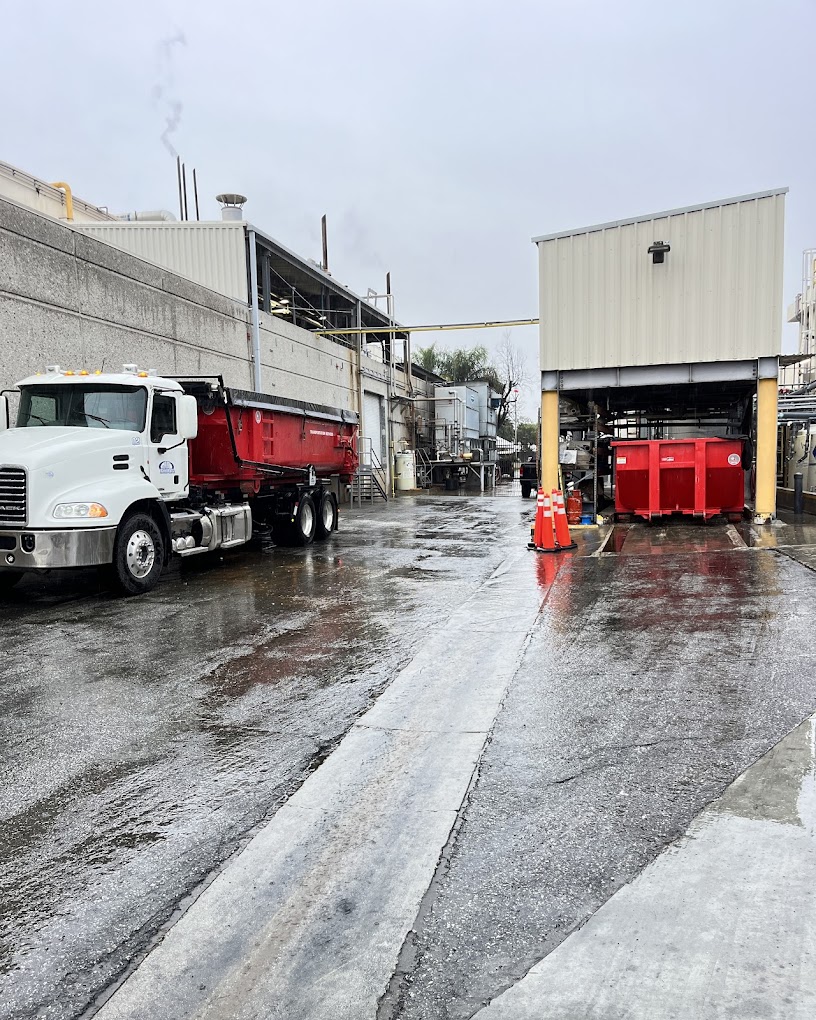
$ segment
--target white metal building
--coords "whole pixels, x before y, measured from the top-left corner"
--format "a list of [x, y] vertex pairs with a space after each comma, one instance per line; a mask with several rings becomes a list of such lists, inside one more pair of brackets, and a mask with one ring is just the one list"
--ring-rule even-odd
[[558, 485], [558, 395], [566, 395], [580, 404], [600, 408], [608, 417], [635, 416], [646, 432], [694, 420], [709, 428], [716, 422], [737, 434], [746, 431], [755, 395], [759, 393], [759, 418], [768, 422], [772, 400], [773, 436], [766, 434], [757, 449], [756, 514], [765, 520], [774, 515], [775, 501], [776, 384], [781, 343], [783, 246], [786, 187], [769, 191], [536, 237], [540, 275], [540, 334], [542, 405], [542, 467], [545, 487]]

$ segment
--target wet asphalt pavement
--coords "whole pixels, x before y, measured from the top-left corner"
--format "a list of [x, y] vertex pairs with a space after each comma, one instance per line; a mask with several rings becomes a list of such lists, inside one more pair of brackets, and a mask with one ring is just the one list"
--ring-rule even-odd
[[[0, 1018], [75, 1018], [142, 953], [203, 885], [315, 771], [397, 675], [526, 537], [532, 506], [516, 498], [416, 498], [347, 514], [333, 541], [304, 550], [240, 550], [216, 564], [170, 573], [146, 599], [120, 601], [100, 590], [93, 576], [67, 576], [54, 585], [22, 584], [3, 607], [0, 730], [4, 783], [0, 829]], [[469, 1017], [523, 975], [644, 866], [742, 771], [816, 708], [816, 674], [809, 649], [816, 598], [812, 527], [793, 524], [770, 533], [726, 526], [616, 529], [602, 550], [597, 531], [582, 532], [577, 553], [528, 559], [542, 607], [440, 864], [400, 955], [396, 974], [379, 1008], [380, 1017]], [[454, 669], [461, 652], [453, 641], [439, 671]]]
[[356, 717], [363, 713], [420, 644], [501, 560], [525, 510], [514, 501], [502, 501], [503, 514], [471, 501], [419, 501], [350, 513], [331, 542], [304, 549], [239, 550], [212, 566], [169, 573], [149, 597], [123, 601], [99, 590], [95, 575], [74, 574], [53, 585], [22, 583], [5, 605], [0, 672], [0, 740], [4, 777], [0, 833], [0, 1017], [76, 1017], [149, 941], [182, 901], [264, 821], [329, 753]]

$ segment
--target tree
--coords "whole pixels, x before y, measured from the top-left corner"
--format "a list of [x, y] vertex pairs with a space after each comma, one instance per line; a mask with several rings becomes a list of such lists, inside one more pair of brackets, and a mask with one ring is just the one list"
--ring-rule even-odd
[[438, 363], [438, 354], [435, 343], [425, 348], [420, 347], [415, 349], [411, 360], [428, 372], [437, 373]]
[[415, 356], [419, 364], [428, 371], [434, 372], [453, 384], [461, 384], [485, 378], [485, 372], [489, 370], [488, 351], [482, 346], [444, 350], [440, 350], [433, 344], [428, 347], [416, 349]]
[[512, 406], [519, 395], [513, 392], [522, 388], [527, 380], [526, 360], [522, 352], [512, 343], [511, 330], [507, 329], [504, 333], [502, 341], [498, 349], [494, 370], [497, 384], [493, 386], [501, 395], [501, 402], [498, 412], [498, 426], [501, 427], [507, 423], [510, 416]]
[[499, 431], [500, 437], [510, 442], [517, 441], [523, 451], [534, 452], [537, 448], [539, 440], [539, 431], [538, 424], [527, 420], [519, 421], [517, 431], [514, 422], [507, 421]]

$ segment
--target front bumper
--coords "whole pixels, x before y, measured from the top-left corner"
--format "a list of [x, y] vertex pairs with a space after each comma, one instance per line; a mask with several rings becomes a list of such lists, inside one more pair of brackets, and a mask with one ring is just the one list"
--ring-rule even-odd
[[[105, 565], [112, 563], [116, 527], [104, 527], [58, 531], [29, 529], [21, 530], [0, 529], [0, 569], [27, 570], [41, 570]], [[31, 546], [33, 538], [33, 549], [27, 548]]]

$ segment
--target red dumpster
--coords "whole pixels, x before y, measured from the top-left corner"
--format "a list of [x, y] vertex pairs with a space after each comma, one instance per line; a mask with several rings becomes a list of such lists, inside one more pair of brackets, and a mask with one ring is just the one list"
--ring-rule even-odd
[[615, 467], [615, 509], [617, 514], [632, 514], [648, 518], [679, 513], [708, 519], [718, 514], [741, 516], [744, 506], [744, 482], [742, 460], [742, 439], [699, 438], [689, 439], [638, 441], [617, 440], [612, 442]]

